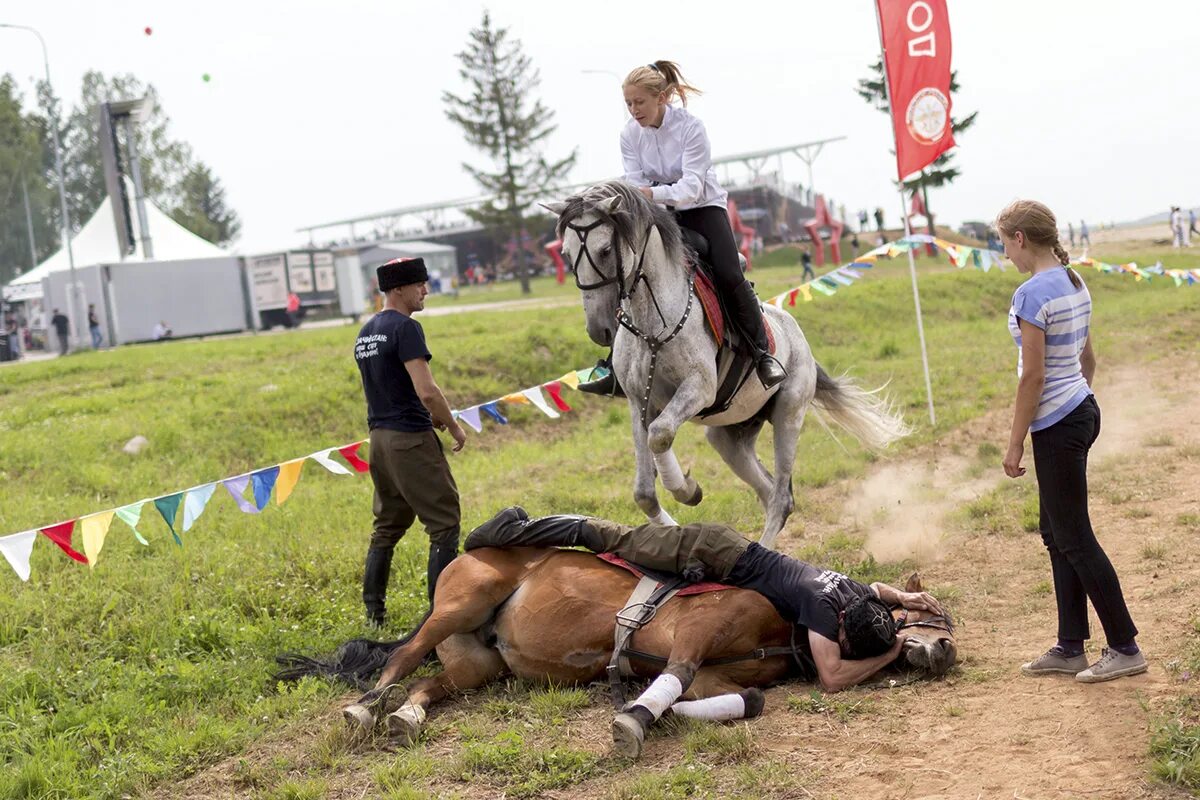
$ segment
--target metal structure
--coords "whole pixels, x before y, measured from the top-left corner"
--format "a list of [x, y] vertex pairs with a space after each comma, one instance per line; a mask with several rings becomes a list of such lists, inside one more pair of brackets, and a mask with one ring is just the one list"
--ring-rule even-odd
[[140, 156], [137, 146], [136, 125], [149, 108], [145, 98], [135, 99], [102, 103], [99, 109], [101, 152], [106, 184], [112, 203], [114, 219], [123, 257], [134, 253], [134, 243], [130, 240], [131, 226], [128, 217], [128, 203], [122, 178], [124, 173], [116, 131], [118, 125], [124, 134], [129, 168], [134, 187], [143, 260], [153, 260], [153, 248], [146, 211], [146, 200], [140, 165]]
[[[413, 232], [414, 237], [427, 236], [446, 224], [447, 214], [480, 205], [494, 198], [482, 195], [438, 202], [409, 205], [380, 212], [296, 228], [299, 233], [307, 233], [311, 245], [315, 232], [345, 226], [349, 228], [351, 241], [358, 241], [358, 225], [373, 224], [382, 238], [403, 237], [399, 221], [405, 217], [417, 217], [425, 223], [425, 229]], [[778, 174], [782, 175], [783, 156], [793, 154], [806, 164], [808, 171], [808, 191], [812, 193], [813, 179], [812, 165], [826, 144], [844, 140], [844, 135], [814, 141], [719, 157], [713, 160], [713, 165], [726, 167], [726, 184], [731, 183], [728, 179], [728, 166], [735, 163], [745, 166], [751, 173], [755, 182], [761, 181], [763, 170], [771, 157], [777, 158], [779, 168]], [[588, 181], [554, 188], [558, 190], [568, 191], [592, 185], [599, 181]]]

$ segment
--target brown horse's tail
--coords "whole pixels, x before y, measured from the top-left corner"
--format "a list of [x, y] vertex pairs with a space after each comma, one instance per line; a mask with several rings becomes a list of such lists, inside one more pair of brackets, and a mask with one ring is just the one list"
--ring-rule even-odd
[[285, 653], [275, 657], [280, 669], [271, 675], [274, 681], [293, 681], [310, 676], [322, 676], [342, 680], [364, 691], [372, 686], [372, 678], [384, 665], [393, 651], [411, 640], [430, 617], [431, 607], [414, 629], [398, 640], [384, 642], [358, 638], [350, 640], [339, 647], [335, 653], [327, 657], [312, 657], [294, 653]]

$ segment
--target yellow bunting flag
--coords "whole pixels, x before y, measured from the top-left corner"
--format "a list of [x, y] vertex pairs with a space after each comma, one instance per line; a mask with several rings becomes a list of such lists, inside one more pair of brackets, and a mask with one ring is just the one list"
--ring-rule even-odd
[[806, 302], [811, 302], [813, 299], [812, 295], [811, 290], [808, 284], [805, 284], [797, 287]]
[[80, 520], [83, 546], [85, 554], [88, 560], [89, 567], [94, 568], [108, 531], [115, 513], [114, 509], [84, 517]]
[[277, 505], [282, 505], [289, 496], [300, 478], [305, 459], [301, 458], [286, 462], [280, 465], [279, 472], [275, 486]]
[[499, 399], [503, 402], [514, 404], [530, 404], [530, 399], [518, 391], [517, 393], [508, 394]]
[[565, 385], [566, 385], [573, 389], [578, 389], [579, 383], [579, 379], [578, 375], [575, 371], [571, 371], [558, 378], [558, 381]]

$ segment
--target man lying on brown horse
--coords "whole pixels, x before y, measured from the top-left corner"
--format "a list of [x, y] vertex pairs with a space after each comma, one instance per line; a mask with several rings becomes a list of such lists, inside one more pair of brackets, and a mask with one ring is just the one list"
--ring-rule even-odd
[[[580, 515], [552, 515], [531, 520], [523, 509], [516, 505], [501, 512], [470, 533], [464, 548], [532, 546], [582, 547], [596, 553], [611, 553], [639, 566], [683, 576], [691, 582], [710, 581], [758, 592], [768, 599], [784, 620], [806, 629], [809, 649], [820, 683], [826, 691], [835, 692], [862, 682], [895, 660], [903, 648], [904, 634], [898, 634], [890, 609], [891, 605], [943, 615], [939, 602], [927, 592], [906, 592], [879, 581], [867, 586], [833, 570], [817, 567], [751, 542], [727, 526], [703, 523], [675, 526], [650, 523], [634, 527]], [[632, 713], [647, 715], [650, 722], [679, 697], [688, 676], [672, 676], [669, 667], [647, 692], [654, 707], [647, 708], [635, 702]]]
[[[903, 592], [880, 583], [867, 587], [833, 571], [815, 568], [752, 544], [721, 525], [627, 527], [574, 515], [531, 520], [517, 507], [496, 516], [467, 537], [467, 551], [452, 561], [437, 581], [432, 610], [412, 632], [395, 642], [350, 641], [329, 658], [281, 655], [279, 680], [318, 674], [342, 677], [361, 686], [378, 671], [374, 687], [342, 710], [353, 737], [368, 737], [385, 718], [389, 734], [401, 743], [413, 743], [422, 734], [428, 709], [447, 697], [480, 687], [505, 674], [558, 684], [584, 684], [607, 677], [621, 709], [612, 722], [615, 752], [633, 758], [641, 753], [647, 727], [666, 713], [711, 720], [749, 719], [761, 713], [765, 700], [761, 688], [790, 678], [817, 679], [829, 690], [851, 686], [894, 660], [930, 677], [942, 676], [957, 659], [953, 626], [913, 574]], [[629, 600], [639, 581], [626, 569], [565, 545], [612, 551], [650, 569], [748, 587], [732, 588], [711, 583], [684, 588], [644, 619], [629, 639], [621, 639], [620, 622], [642, 602]], [[622, 700], [621, 676], [647, 679], [651, 685], [629, 705]], [[405, 683], [435, 648], [443, 669]], [[881, 601], [908, 607], [890, 610]]]

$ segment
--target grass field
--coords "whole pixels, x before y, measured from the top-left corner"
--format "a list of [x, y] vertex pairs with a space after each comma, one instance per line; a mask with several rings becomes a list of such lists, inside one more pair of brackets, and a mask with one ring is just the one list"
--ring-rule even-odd
[[[362, 633], [358, 578], [370, 524], [370, 479], [332, 476], [310, 461], [290, 501], [256, 516], [241, 514], [221, 489], [179, 549], [151, 507], [139, 527], [152, 546], [141, 547], [120, 521], [114, 524], [95, 570], [69, 560], [44, 537], [34, 549], [31, 582], [23, 584], [10, 572], [0, 577], [0, 798], [122, 797], [169, 784], [327, 707], [343, 689], [314, 681], [276, 687], [267, 678], [276, 652], [324, 650]], [[123, 348], [0, 369], [0, 536], [248, 471], [366, 436], [361, 386], [351, 354], [355, 329], [343, 328]], [[573, 511], [635, 522], [627, 407], [568, 392], [574, 411], [553, 422], [529, 407], [513, 410], [510, 427], [486, 426], [451, 463], [463, 496], [464, 530], [517, 501], [534, 513]], [[1003, 319], [1018, 275], [958, 270], [924, 259], [921, 288], [940, 431], [955, 427], [1009, 401], [1016, 356]], [[454, 406], [465, 407], [591, 364], [600, 353], [583, 332], [582, 311], [576, 307], [431, 317], [424, 322], [436, 376]], [[871, 387], [885, 382], [918, 430], [900, 450], [930, 440], [906, 261], [884, 262], [859, 284], [793, 309], [820, 362], [831, 372], [847, 371]], [[1095, 304], [1095, 340], [1100, 362], [1195, 356], [1200, 323], [1200, 290], [1087, 273]], [[689, 428], [678, 438], [677, 451], [705, 488], [705, 503], [695, 510], [666, 504], [681, 521], [717, 518], [751, 533], [763, 523], [760, 508], [706, 447], [699, 429]], [[861, 473], [873, 457], [808, 425], [797, 460], [797, 512], [789, 529], [803, 532], [807, 489]], [[424, 611], [425, 536], [416, 529], [399, 549], [388, 604], [396, 632], [407, 627]], [[894, 577], [904, 565], [863, 563], [852, 541], [815, 543], [813, 547], [849, 570]], [[752, 275], [763, 298], [799, 283], [799, 267], [792, 263], [758, 268]], [[566, 751], [545, 756], [565, 783], [587, 766]], [[263, 796], [324, 796], [292, 791], [267, 774], [255, 785]], [[1096, 253], [1098, 257], [1153, 263], [1159, 252]], [[141, 433], [151, 446], [136, 458], [122, 453], [122, 444]], [[484, 772], [496, 754], [482, 747], [465, 762]]]

